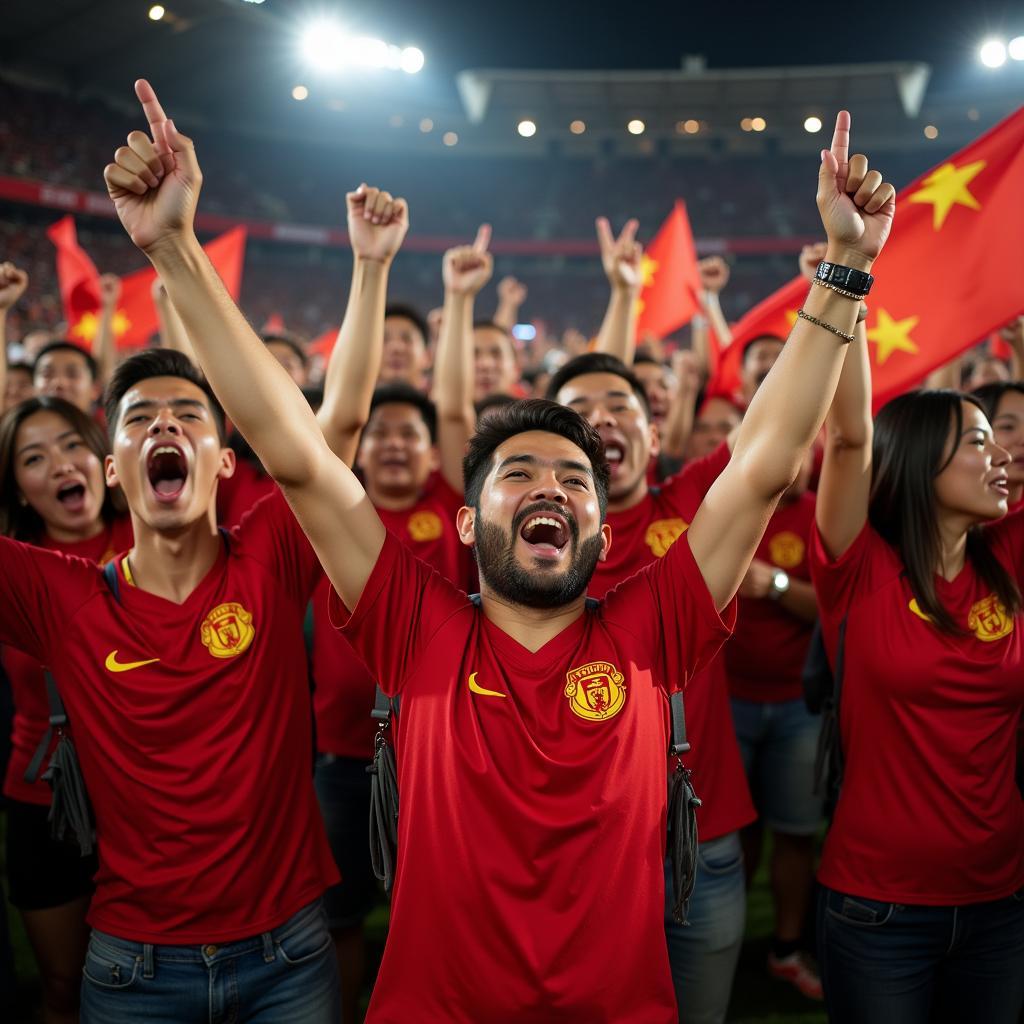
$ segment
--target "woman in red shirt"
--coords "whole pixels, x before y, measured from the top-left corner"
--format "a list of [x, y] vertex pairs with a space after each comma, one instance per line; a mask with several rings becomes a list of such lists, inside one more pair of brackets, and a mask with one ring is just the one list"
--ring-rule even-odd
[[[26, 781], [26, 771], [48, 728], [49, 708], [43, 667], [13, 647], [0, 651], [11, 686], [15, 709], [11, 754], [3, 789], [7, 805], [6, 856], [11, 901], [20, 911], [41, 973], [46, 1022], [77, 1021], [81, 974], [88, 938], [86, 918], [96, 866], [95, 855], [82, 857], [77, 846], [52, 839], [48, 819], [51, 797], [49, 785], [40, 779]], [[0, 534], [99, 563], [132, 545], [132, 533], [120, 493], [105, 486], [102, 465], [110, 450], [102, 427], [76, 407], [57, 397], [34, 397], [9, 410], [0, 423]]]
[[1024, 617], [1021, 613], [1021, 576], [1024, 571], [1024, 518], [1007, 515], [1010, 454], [997, 444], [980, 401], [953, 391], [913, 391], [888, 403], [872, 425], [869, 365], [865, 332], [859, 324], [828, 419], [828, 438], [818, 497], [811, 565], [832, 663], [844, 633], [838, 735], [845, 764], [835, 814], [820, 864], [819, 959], [830, 1018], [834, 1023], [923, 1024], [934, 1019], [1015, 1024], [1024, 999], [1024, 806], [1014, 780], [1015, 740], [1024, 700]]

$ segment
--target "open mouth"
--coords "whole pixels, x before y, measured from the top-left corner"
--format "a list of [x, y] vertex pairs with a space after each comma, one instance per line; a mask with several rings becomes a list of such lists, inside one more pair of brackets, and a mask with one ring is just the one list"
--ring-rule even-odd
[[147, 462], [147, 470], [149, 481], [158, 499], [167, 502], [175, 500], [183, 491], [188, 475], [187, 461], [182, 450], [174, 445], [160, 445], [151, 450]]
[[527, 517], [518, 534], [538, 558], [557, 558], [565, 548], [571, 539], [571, 531], [565, 519], [560, 515], [549, 513], [537, 513]]
[[86, 489], [83, 484], [76, 482], [68, 482], [58, 489], [56, 497], [64, 508], [71, 512], [81, 512], [85, 505]]
[[991, 481], [988, 486], [1004, 497], [1009, 495], [1009, 483], [1008, 478], [1005, 474]]
[[626, 448], [619, 440], [608, 440], [604, 442], [604, 455], [609, 467], [612, 476], [617, 475], [623, 464], [626, 454]]

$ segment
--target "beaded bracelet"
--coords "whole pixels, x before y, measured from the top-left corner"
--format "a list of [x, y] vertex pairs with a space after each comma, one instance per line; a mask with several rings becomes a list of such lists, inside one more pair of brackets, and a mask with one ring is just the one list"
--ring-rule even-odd
[[853, 299], [862, 300], [865, 296], [861, 293], [857, 293], [840, 287], [830, 282], [815, 278], [812, 283], [833, 291], [842, 296]]
[[811, 315], [806, 313], [802, 308], [797, 311], [797, 317], [805, 320], [814, 325], [822, 328], [837, 336], [848, 343], [854, 341], [854, 334], [842, 332], [844, 331]]

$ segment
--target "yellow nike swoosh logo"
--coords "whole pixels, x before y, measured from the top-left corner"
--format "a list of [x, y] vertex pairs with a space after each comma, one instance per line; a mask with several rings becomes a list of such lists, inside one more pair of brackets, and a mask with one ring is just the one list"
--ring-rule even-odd
[[494, 697], [507, 697], [507, 694], [487, 689], [478, 685], [476, 681], [477, 673], [475, 672], [468, 677], [468, 686], [470, 691], [478, 695]]
[[159, 661], [159, 659], [152, 659], [122, 663], [117, 661], [117, 657], [118, 651], [115, 649], [108, 654], [106, 658], [105, 665], [106, 669], [113, 673], [118, 673], [130, 671]]

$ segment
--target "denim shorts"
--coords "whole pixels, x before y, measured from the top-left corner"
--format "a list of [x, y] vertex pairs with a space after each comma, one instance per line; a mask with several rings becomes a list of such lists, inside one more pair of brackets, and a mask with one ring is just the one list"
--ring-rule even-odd
[[775, 832], [797, 836], [815, 835], [819, 828], [823, 817], [823, 798], [814, 794], [814, 767], [821, 717], [809, 713], [802, 699], [770, 703], [754, 702], [731, 697], [733, 721], [751, 792], [762, 823]]

